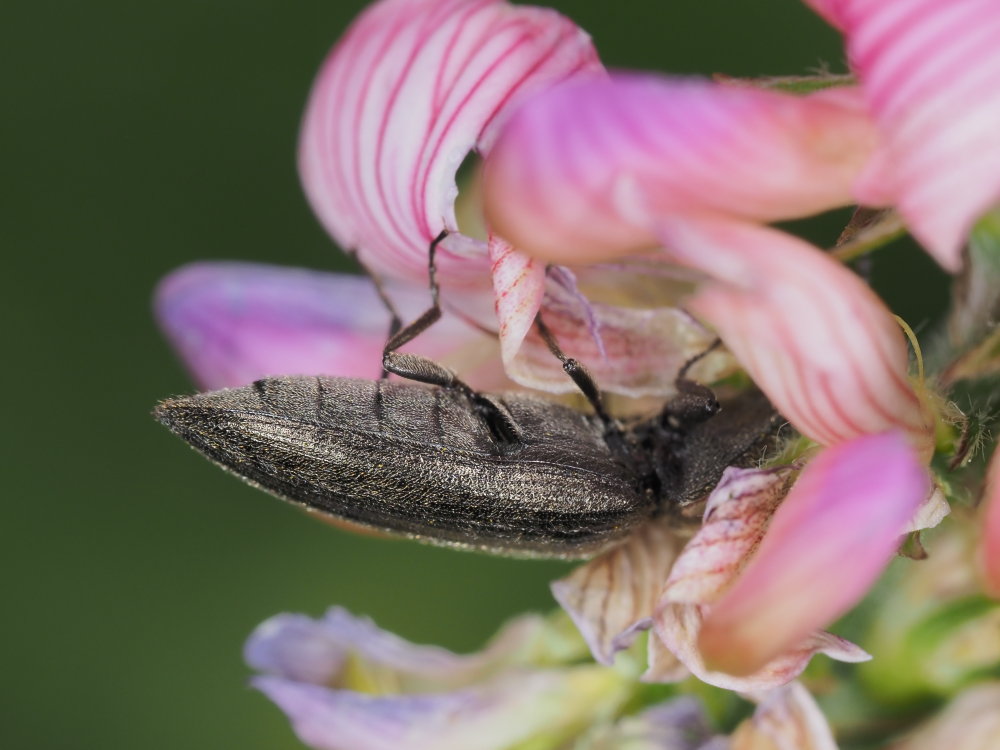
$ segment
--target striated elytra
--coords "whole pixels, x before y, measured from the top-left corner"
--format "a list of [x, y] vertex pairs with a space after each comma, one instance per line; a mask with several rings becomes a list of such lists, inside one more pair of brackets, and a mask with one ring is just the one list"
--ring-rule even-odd
[[697, 501], [715, 485], [727, 465], [752, 463], [777, 429], [779, 417], [759, 391], [745, 392], [720, 408], [709, 390], [689, 382], [659, 415], [610, 431], [597, 417], [524, 393], [476, 397], [490, 400], [490, 413], [504, 415], [501, 430], [459, 390], [415, 384], [330, 377], [289, 376], [259, 380], [252, 385], [166, 400], [157, 406], [153, 416], [211, 460], [270, 493], [346, 523], [431, 543], [513, 556], [587, 558], [621, 540], [635, 526], [651, 516]]

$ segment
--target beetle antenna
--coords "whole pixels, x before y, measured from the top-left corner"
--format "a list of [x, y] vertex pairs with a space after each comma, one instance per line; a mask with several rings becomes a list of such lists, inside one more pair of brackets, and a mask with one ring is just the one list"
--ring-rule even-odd
[[677, 377], [677, 381], [687, 380], [687, 374], [691, 367], [701, 360], [709, 354], [720, 347], [722, 343], [721, 338], [716, 337], [712, 343], [705, 349], [692, 357], [685, 362], [678, 372]]

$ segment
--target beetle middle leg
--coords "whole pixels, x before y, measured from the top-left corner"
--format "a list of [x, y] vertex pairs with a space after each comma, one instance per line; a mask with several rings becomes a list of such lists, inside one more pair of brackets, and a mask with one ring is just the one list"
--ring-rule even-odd
[[605, 409], [599, 387], [593, 377], [579, 361], [566, 355], [562, 350], [551, 331], [544, 322], [540, 312], [536, 314], [535, 323], [542, 338], [551, 352], [562, 364], [564, 372], [571, 378], [588, 401], [604, 428], [605, 439], [619, 452], [627, 453], [626, 441], [620, 425]]

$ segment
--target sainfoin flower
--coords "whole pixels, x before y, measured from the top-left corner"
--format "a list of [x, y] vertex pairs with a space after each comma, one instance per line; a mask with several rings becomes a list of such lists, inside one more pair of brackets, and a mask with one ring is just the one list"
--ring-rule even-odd
[[[928, 252], [950, 272], [961, 268], [964, 239], [977, 219], [1000, 200], [1000, 45], [1000, 6], [987, 0], [810, 1], [844, 36], [857, 83], [796, 95], [754, 86], [605, 71], [585, 33], [555, 12], [492, 0], [381, 0], [361, 15], [330, 54], [315, 81], [302, 128], [298, 163], [308, 199], [326, 230], [376, 278], [405, 321], [428, 306], [428, 246], [444, 230], [435, 260], [445, 318], [414, 341], [414, 350], [462, 370], [463, 379], [483, 390], [517, 385], [566, 393], [575, 388], [532, 326], [539, 312], [566, 353], [585, 363], [603, 389], [627, 396], [670, 396], [681, 367], [720, 337], [727, 352], [706, 356], [686, 376], [710, 382], [740, 366], [809, 445], [788, 465], [730, 468], [705, 503], [702, 525], [693, 535], [678, 532], [674, 519], [660, 517], [552, 586], [597, 661], [608, 666], [648, 630], [642, 680], [667, 683], [690, 675], [751, 696], [759, 703], [755, 716], [728, 738], [679, 732], [692, 715], [689, 706], [664, 705], [591, 731], [589, 747], [625, 747], [622, 737], [646, 737], [636, 748], [833, 748], [830, 730], [797, 677], [818, 651], [848, 663], [870, 658], [861, 648], [822, 630], [859, 601], [891, 559], [906, 532], [936, 525], [949, 510], [927, 469], [935, 447], [935, 404], [925, 384], [910, 379], [907, 342], [897, 321], [869, 286], [836, 258], [768, 224], [855, 203], [896, 209]], [[552, 664], [532, 650], [545, 628], [536, 620], [517, 621], [480, 655], [465, 657], [407, 644], [337, 609], [320, 622], [287, 615], [263, 624], [247, 646], [250, 664], [266, 674], [254, 683], [287, 712], [302, 740], [317, 748], [507, 748], [542, 733], [553, 748], [577, 735], [595, 710], [616, 717], [629, 696], [620, 671]], [[172, 274], [160, 287], [156, 308], [163, 326], [201, 385], [210, 388], [241, 385], [264, 376], [297, 372], [377, 378], [391, 317], [370, 278], [242, 264], [196, 264]], [[484, 158], [482, 216], [457, 212], [456, 173], [473, 150]], [[985, 577], [1000, 591], [1000, 514], [994, 473], [986, 513]]]

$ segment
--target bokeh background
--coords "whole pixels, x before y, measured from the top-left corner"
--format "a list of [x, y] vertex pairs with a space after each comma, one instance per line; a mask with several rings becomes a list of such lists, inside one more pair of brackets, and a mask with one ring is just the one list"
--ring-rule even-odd
[[[323, 525], [221, 473], [155, 424], [147, 414], [157, 400], [192, 388], [150, 319], [150, 293], [159, 276], [194, 259], [245, 259], [331, 269], [347, 264], [313, 219], [296, 182], [294, 151], [299, 117], [315, 68], [363, 2], [356, 0], [127, 1], [5, 0], [0, 15], [3, 38], [3, 243], [4, 365], [2, 566], [3, 590], [0, 746], [8, 748], [56, 749], [296, 748], [298, 744], [278, 711], [247, 687], [241, 642], [258, 622], [279, 611], [319, 612], [339, 603], [415, 640], [473, 650], [514, 612], [552, 607], [547, 583], [566, 569], [559, 564], [513, 561], [351, 536]], [[809, 72], [824, 64], [843, 71], [839, 38], [797, 0], [620, 0], [575, 0], [553, 3], [591, 32], [608, 65], [686, 73], [748, 75]], [[918, 327], [944, 299], [941, 278], [918, 252], [904, 244], [880, 256], [875, 272], [896, 307]], [[818, 230], [828, 245], [837, 232], [833, 226]]]

